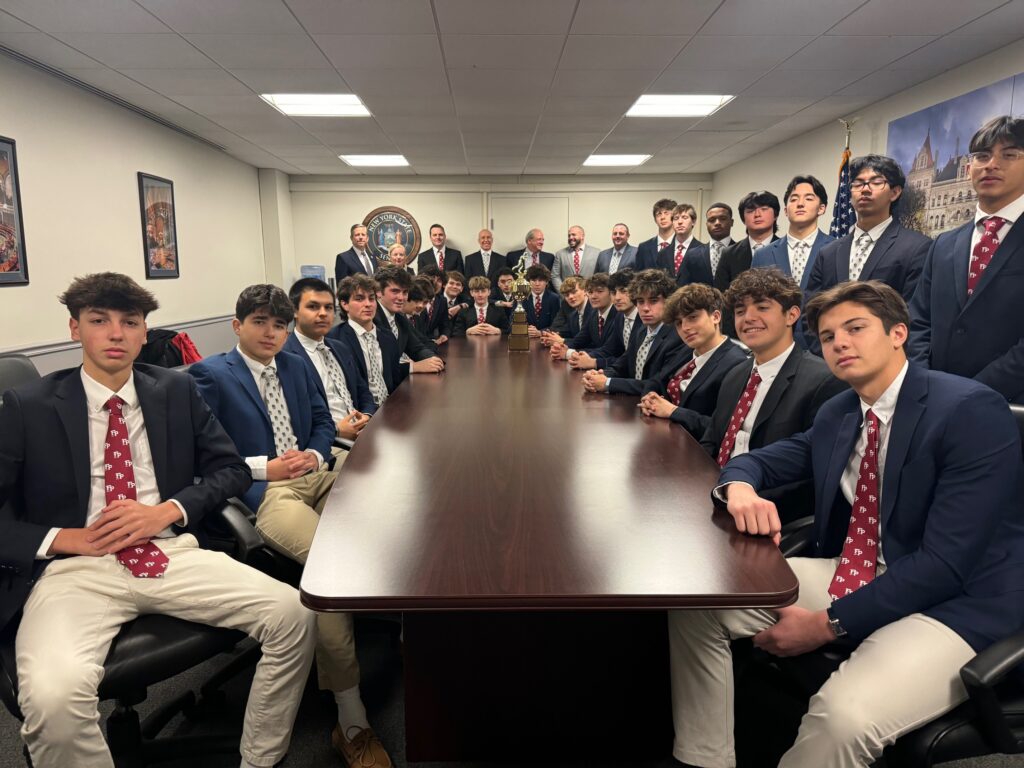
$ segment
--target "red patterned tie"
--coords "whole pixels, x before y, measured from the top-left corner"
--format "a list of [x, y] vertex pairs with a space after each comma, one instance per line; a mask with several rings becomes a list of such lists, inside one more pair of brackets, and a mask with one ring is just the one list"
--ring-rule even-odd
[[535, 297], [535, 311], [538, 321], [540, 317], [542, 309], [542, 298], [540, 294]]
[[751, 407], [761, 380], [760, 376], [755, 366], [752, 372], [747, 384], [735, 408], [719, 450], [717, 460], [720, 467], [724, 467], [731, 457], [737, 435]]
[[536, 252], [532, 254], [532, 265], [537, 265], [539, 262], [539, 252]]
[[860, 465], [857, 486], [852, 506], [849, 526], [840, 561], [828, 591], [832, 599], [838, 599], [869, 583], [875, 576], [877, 562], [879, 521], [878, 514], [878, 467], [879, 423], [876, 415], [869, 409], [866, 413], [865, 423], [867, 434], [865, 452]]
[[659, 241], [658, 249], [659, 251], [661, 250], [670, 244], [669, 241]]
[[696, 359], [691, 359], [676, 375], [671, 378], [666, 387], [668, 398], [672, 403], [678, 406], [680, 402], [682, 393], [681, 385], [683, 381], [687, 381], [692, 376], [696, 366]]
[[[108, 505], [116, 500], [133, 499], [137, 497], [128, 429], [122, 411], [124, 401], [115, 394], [106, 402], [105, 407], [109, 411], [107, 437], [105, 441], [104, 464], [105, 496]], [[137, 578], [162, 578], [169, 562], [165, 553], [151, 541], [125, 548], [116, 553], [116, 558]]]
[[677, 246], [674, 259], [674, 271], [678, 273], [683, 260], [684, 245], [680, 243]]
[[599, 339], [603, 336], [603, 333], [605, 321], [604, 317], [600, 314], [598, 314], [597, 323]]
[[444, 272], [445, 256], [443, 249], [438, 251], [437, 262], [438, 260], [438, 266], [439, 270], [443, 273]]
[[574, 249], [573, 255], [574, 263], [574, 272], [578, 275], [580, 271], [580, 256], [579, 249]]
[[973, 250], [969, 267], [967, 294], [970, 297], [992, 259], [999, 245], [998, 233], [1007, 220], [997, 216], [990, 216], [983, 220], [984, 231]]
[[478, 324], [483, 324], [485, 321], [485, 312], [484, 308], [478, 307], [477, 320], [478, 318]]
[[434, 312], [435, 304], [434, 300], [432, 300], [427, 304], [427, 309], [428, 323], [432, 323], [432, 320]]

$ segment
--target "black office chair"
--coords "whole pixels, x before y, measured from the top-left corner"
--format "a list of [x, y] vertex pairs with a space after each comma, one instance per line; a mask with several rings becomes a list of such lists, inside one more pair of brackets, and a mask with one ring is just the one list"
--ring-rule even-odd
[[[261, 648], [241, 631], [221, 629], [161, 615], [145, 615], [125, 624], [113, 642], [104, 665], [104, 676], [98, 692], [101, 700], [116, 700], [116, 706], [106, 722], [107, 740], [117, 768], [138, 768], [153, 763], [214, 752], [237, 752], [240, 733], [157, 739], [157, 735], [179, 712], [193, 718], [221, 701], [219, 689], [226, 681], [258, 660]], [[134, 707], [146, 699], [148, 687], [177, 675], [223, 653], [233, 651], [236, 655], [201, 686], [199, 698], [191, 690], [164, 704], [141, 722]], [[18, 621], [12, 620], [0, 633], [0, 698], [12, 715], [23, 720], [19, 705], [15, 644]], [[238, 512], [227, 507], [220, 512], [222, 518], [231, 518], [234, 524], [220, 527], [230, 535], [215, 539], [219, 549], [230, 552], [241, 559], [250, 555], [254, 546], [263, 546], [254, 529], [240, 528]], [[0, 392], [38, 379], [39, 375], [30, 359], [23, 355], [0, 356]], [[25, 749], [26, 763], [32, 764]]]
[[[878, 764], [896, 768], [929, 768], [937, 764], [997, 753], [1008, 754], [1024, 753], [1024, 685], [1018, 669], [1024, 660], [1024, 632], [1020, 632], [987, 648], [962, 667], [959, 673], [970, 698], [956, 708], [902, 737], [887, 749]], [[798, 657], [782, 658], [751, 650], [745, 643], [736, 646], [737, 697], [737, 734], [749, 734], [736, 742], [739, 766], [776, 765], [781, 754], [794, 742], [801, 715], [806, 714], [808, 701], [851, 651], [837, 644]], [[809, 553], [813, 542], [813, 518], [807, 517], [784, 527], [781, 548], [786, 557]], [[1009, 405], [1024, 441], [1024, 405]], [[751, 706], [750, 697], [759, 693], [768, 698]], [[747, 704], [739, 704], [741, 688]], [[765, 728], [764, 717], [773, 717]]]

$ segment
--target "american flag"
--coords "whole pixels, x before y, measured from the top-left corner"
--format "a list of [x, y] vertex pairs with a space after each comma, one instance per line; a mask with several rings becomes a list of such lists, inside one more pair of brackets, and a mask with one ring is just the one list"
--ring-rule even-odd
[[851, 157], [851, 151], [847, 148], [843, 153], [840, 167], [838, 188], [834, 202], [833, 217], [829, 232], [832, 237], [841, 238], [848, 234], [852, 229], [856, 221], [856, 216], [852, 204], [852, 196], [850, 186], [850, 176], [849, 165]]

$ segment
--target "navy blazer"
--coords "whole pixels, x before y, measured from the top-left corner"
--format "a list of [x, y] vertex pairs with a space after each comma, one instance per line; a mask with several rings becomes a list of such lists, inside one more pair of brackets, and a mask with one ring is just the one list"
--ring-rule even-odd
[[[678, 405], [669, 417], [671, 421], [681, 426], [699, 441], [709, 425], [717, 403], [720, 387], [727, 373], [746, 359], [747, 355], [741, 347], [727, 339], [711, 356], [693, 377], [682, 394]], [[644, 392], [655, 391], [662, 396], [666, 396], [668, 383], [688, 360], [678, 364], [674, 361], [664, 367], [645, 383]]]
[[615, 363], [605, 369], [605, 374], [610, 380], [607, 391], [611, 394], [626, 394], [639, 395], [643, 393], [646, 383], [655, 373], [667, 365], [680, 365], [691, 357], [692, 351], [684, 345], [674, 327], [664, 323], [654, 337], [641, 372], [641, 378], [637, 379], [636, 359], [639, 348], [647, 333], [647, 329], [637, 318], [627, 350]]
[[[462, 310], [454, 319], [452, 334], [454, 338], [466, 337], [466, 331], [470, 328], [479, 324], [475, 303]], [[510, 333], [511, 324], [509, 317], [504, 308], [498, 307], [491, 303], [488, 303], [485, 314], [485, 322], [498, 328], [503, 335]]]
[[552, 324], [559, 309], [560, 301], [558, 295], [546, 290], [542, 295], [542, 307], [539, 317], [536, 312], [535, 305], [535, 298], [532, 291], [523, 302], [528, 325], [533, 325], [539, 330], [548, 329]]
[[499, 271], [506, 267], [506, 256], [502, 254], [492, 250], [488, 269], [485, 273], [483, 265], [483, 258], [479, 250], [465, 257], [465, 270], [464, 275], [467, 280], [467, 289], [469, 277], [480, 276], [487, 277], [491, 282], [492, 288], [496, 286]]
[[[911, 365], [899, 393], [886, 454], [880, 502], [882, 540], [887, 569], [868, 584], [833, 602], [832, 609], [853, 640], [860, 641], [892, 622], [919, 611], [947, 625], [978, 651], [1024, 627], [1024, 524], [1019, 513], [1024, 484], [1019, 433], [1004, 400], [988, 388], [971, 381]], [[815, 557], [840, 556], [849, 524], [849, 510], [840, 488], [841, 478], [855, 445], [862, 421], [860, 399], [850, 390], [822, 406], [810, 430], [730, 461], [721, 474], [721, 482], [746, 481], [759, 490], [808, 479], [814, 483], [815, 515]]]
[[399, 332], [397, 339], [392, 332], [382, 305], [379, 304], [374, 320], [378, 330], [377, 337], [381, 347], [382, 354], [391, 357], [393, 366], [398, 372], [399, 380], [403, 380], [410, 373], [410, 363], [399, 362], [402, 354], [406, 354], [412, 361], [421, 361], [436, 355], [437, 347], [424, 337], [413, 330], [409, 321], [404, 314], [395, 315], [395, 322]]
[[970, 222], [956, 230], [939, 235], [927, 256], [922, 274], [910, 306], [911, 324], [908, 353], [914, 360], [932, 368], [975, 379], [991, 387], [1012, 403], [1024, 404], [1024, 317], [1017, 306], [1024, 295], [1024, 219], [1018, 219], [998, 248], [971, 296], [967, 298], [967, 275], [974, 224]]
[[[721, 253], [719, 264], [714, 276], [713, 285], [724, 294], [733, 280], [741, 273], [749, 269], [752, 262], [752, 251], [749, 237], [745, 236], [724, 249]], [[737, 339], [733, 309], [727, 307], [723, 315], [721, 327], [723, 333]], [[774, 242], [779, 238], [773, 234], [768, 244]], [[710, 254], [707, 262], [710, 267]]]
[[[445, 251], [445, 265], [444, 272], [456, 271], [465, 274], [465, 266], [461, 252], [457, 249], [451, 248], [446, 245], [443, 250]], [[421, 271], [428, 266], [437, 266], [437, 262], [433, 247], [431, 247], [417, 255], [417, 272]]]
[[[363, 265], [356, 254], [354, 248], [351, 248], [337, 255], [335, 265], [335, 276], [336, 282], [340, 284], [341, 280], [348, 276], [355, 274], [367, 274]], [[375, 258], [371, 254], [370, 261], [376, 271], [377, 266]]]
[[[506, 266], [514, 270], [526, 249], [524, 248], [509, 252], [506, 258]], [[554, 254], [542, 250], [539, 254], [539, 261], [543, 266], [547, 267], [549, 271], [553, 269], [554, 259]], [[532, 264], [532, 258], [524, 265], [527, 270]]]
[[[659, 235], [639, 243], [633, 268], [638, 271], [645, 269], [658, 268], [658, 244], [660, 240]], [[674, 233], [669, 238], [669, 242], [674, 241]]]
[[[382, 329], [375, 324], [376, 334], [381, 351], [383, 375], [384, 381], [389, 394], [395, 390], [408, 373], [408, 365], [403, 366], [405, 371], [397, 362], [400, 357], [396, 340], [389, 327]], [[336, 340], [344, 345], [350, 350], [360, 375], [368, 384], [368, 373], [362, 345], [356, 333], [350, 323], [346, 322], [335, 326], [328, 334], [328, 338]]]
[[[565, 299], [560, 299], [560, 303], [559, 310], [554, 319], [550, 329], [564, 338], [571, 338], [576, 336], [580, 332], [581, 326], [578, 311], [569, 306]], [[584, 306], [584, 322], [588, 319], [594, 310], [587, 300]]]
[[609, 307], [602, 331], [599, 333], [598, 329], [599, 313], [591, 307], [591, 311], [579, 332], [572, 339], [567, 339], [565, 343], [567, 348], [573, 350], [583, 350], [596, 357], [593, 353], [599, 348], [608, 343], [617, 329], [619, 338], [621, 343], [621, 332], [622, 322], [618, 312], [614, 307]]
[[612, 332], [607, 329], [605, 334], [606, 342], [600, 348], [593, 350], [584, 350], [594, 358], [598, 370], [613, 366], [625, 352], [633, 338], [646, 329], [637, 315], [634, 319], [628, 342], [623, 338], [625, 322], [625, 315], [617, 313], [615, 319], [615, 326]]
[[[623, 247], [618, 270], [630, 268], [634, 268], [638, 247], [628, 244]], [[614, 253], [614, 248], [610, 248], [599, 252], [595, 273], [610, 273], [611, 260]]]
[[[693, 282], [712, 284], [713, 280], [710, 269], [710, 252], [706, 244], [693, 238], [684, 253], [679, 271], [674, 271], [674, 264], [676, 243], [674, 241], [657, 253], [657, 267], [667, 272], [676, 282], [680, 287]], [[692, 263], [687, 266], [687, 261], [692, 259]]]
[[451, 330], [451, 318], [449, 318], [446, 298], [442, 292], [435, 295], [433, 299], [433, 317], [429, 316], [425, 308], [420, 315], [423, 333], [429, 338], [437, 338], [441, 336], [450, 336]]
[[[276, 452], [273, 430], [265, 404], [250, 370], [236, 348], [228, 352], [214, 355], [192, 365], [188, 371], [195, 380], [200, 393], [244, 457], [255, 456], [274, 457]], [[275, 356], [275, 363], [299, 450], [315, 449], [325, 461], [330, 460], [336, 426], [317, 385], [319, 378], [297, 355], [282, 351]], [[241, 498], [253, 511], [258, 509], [267, 485], [267, 481], [256, 481]]]
[[[360, 374], [349, 347], [334, 339], [325, 337], [324, 342], [340, 366], [355, 408], [364, 414], [371, 415], [377, 410], [366, 381]], [[315, 376], [315, 380], [319, 385], [320, 392], [326, 403], [327, 399], [326, 390], [316, 368], [302, 344], [293, 331], [284, 344], [283, 350], [301, 358], [310, 365]]]
[[[79, 366], [47, 375], [42, 379], [5, 392], [0, 413], [0, 627], [6, 626], [21, 608], [35, 582], [53, 559], [35, 560], [36, 553], [51, 527], [81, 528], [87, 521], [91, 490], [88, 409]], [[243, 494], [251, 484], [251, 473], [229, 437], [201, 397], [188, 374], [138, 363], [134, 369], [134, 383], [145, 423], [156, 482], [162, 500], [176, 499], [185, 508], [188, 519], [186, 530], [204, 541], [204, 516], [230, 497]]]

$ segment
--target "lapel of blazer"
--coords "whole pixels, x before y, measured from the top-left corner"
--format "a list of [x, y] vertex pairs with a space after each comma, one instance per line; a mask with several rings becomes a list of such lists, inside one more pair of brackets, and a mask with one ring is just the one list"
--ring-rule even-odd
[[[823, 246], [834, 239], [819, 230], [816, 236], [808, 257], [801, 280], [801, 290], [806, 291], [808, 281], [816, 260]], [[786, 259], [788, 267], [788, 239], [781, 238]]]
[[666, 342], [668, 333], [675, 333], [675, 328], [667, 324], [663, 324], [654, 337], [650, 346], [644, 368], [649, 368], [655, 359], [660, 349]]
[[225, 360], [231, 372], [239, 382], [244, 390], [257, 407], [258, 411], [262, 416], [267, 426], [271, 426], [265, 403], [261, 397], [252, 374], [237, 349], [233, 349], [225, 355]]
[[[955, 295], [959, 310], [963, 310], [967, 301], [967, 278], [971, 256], [971, 247], [972, 227], [964, 227], [955, 239], [950, 261], [952, 269]], [[937, 277], [942, 280], [943, 274], [933, 276], [933, 280]], [[937, 266], [933, 263], [933, 269]]]
[[887, 526], [894, 507], [901, 472], [905, 463], [915, 429], [925, 409], [924, 401], [928, 391], [926, 372], [911, 363], [900, 391], [890, 429], [887, 451], [882, 480], [881, 521], [883, 528]]
[[[168, 415], [167, 392], [150, 376], [136, 369], [134, 375], [134, 383], [141, 407], [153, 462], [154, 473], [162, 496], [166, 495], [167, 490], [166, 469], [168, 465]], [[179, 418], [186, 418], [183, 413]]]
[[799, 367], [803, 354], [799, 346], [794, 346], [775, 379], [772, 383], [760, 407], [751, 432], [751, 442], [759, 429], [771, 415], [789, 386]]
[[79, 371], [68, 375], [57, 388], [55, 406], [65, 431], [69, 444], [75, 481], [79, 502], [79, 509], [83, 522], [87, 516], [87, 508], [90, 492], [90, 450], [88, 430], [88, 406]]
[[[733, 343], [727, 339], [712, 355], [708, 360], [693, 377], [684, 391], [680, 400], [680, 406], [684, 405], [690, 395], [697, 391], [718, 367], [722, 364], [722, 360], [732, 344]], [[682, 364], [685, 365], [690, 361], [688, 360]]]
[[[895, 243], [902, 227], [895, 220], [888, 226], [872, 249], [870, 254], [862, 269], [861, 274], [863, 280], [871, 279], [872, 272], [885, 256]], [[847, 260], [847, 277], [849, 277], [849, 260]]]
[[840, 240], [836, 252], [836, 261], [835, 265], [836, 273], [836, 283], [848, 281], [850, 277], [849, 265], [852, 254], [853, 235], [851, 230], [851, 233]]
[[304, 365], [296, 368], [291, 365], [291, 361], [286, 354], [276, 356], [276, 365], [281, 386], [290, 416], [293, 432], [299, 441], [300, 449], [303, 442], [303, 437], [300, 433], [299, 425], [305, 422], [301, 417], [298, 380], [305, 374]]
[[[1019, 252], [1024, 251], [1024, 216], [1016, 221], [1007, 234], [1006, 238], [998, 247], [988, 267], [984, 270], [974, 291], [966, 303], [968, 305], [977, 299], [978, 295], [984, 291], [995, 280], [998, 273]], [[966, 285], [962, 295], [966, 296]], [[970, 247], [968, 239], [968, 252]]]
[[[832, 509], [836, 494], [839, 489], [841, 480], [856, 442], [861, 423], [860, 402], [857, 398], [855, 404], [855, 410], [846, 413], [843, 418], [835, 437], [825, 478], [822, 484], [822, 505], [821, 509], [826, 515]], [[827, 529], [827, 522], [819, 528]]]
[[[776, 265], [787, 275], [792, 275], [792, 267], [789, 259], [788, 246], [788, 236], [783, 236], [771, 246], [772, 250], [771, 256]], [[806, 276], [810, 270], [805, 268], [804, 277], [805, 282]]]

